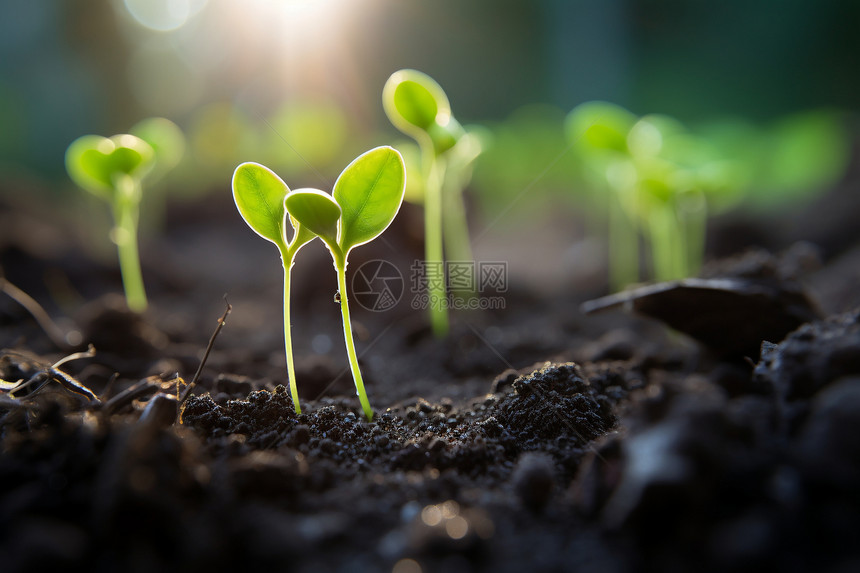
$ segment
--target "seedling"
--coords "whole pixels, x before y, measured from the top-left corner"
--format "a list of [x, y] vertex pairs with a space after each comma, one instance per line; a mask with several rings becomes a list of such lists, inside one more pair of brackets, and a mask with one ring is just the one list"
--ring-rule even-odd
[[238, 211], [253, 231], [263, 238], [275, 244], [280, 253], [284, 272], [284, 337], [287, 368], [292, 400], [297, 414], [301, 413], [295, 377], [291, 337], [290, 312], [290, 287], [291, 269], [298, 250], [316, 236], [290, 216], [289, 221], [293, 229], [292, 238], [287, 237], [288, 215], [284, 203], [290, 189], [277, 175], [263, 165], [247, 161], [236, 168], [232, 181], [233, 195]]
[[[445, 259], [463, 262], [472, 260], [462, 192], [468, 170], [481, 149], [478, 138], [466, 132], [453, 116], [448, 98], [438, 83], [424, 73], [415, 70], [403, 69], [391, 75], [384, 86], [382, 98], [385, 112], [394, 126], [417, 141], [421, 151], [421, 163], [424, 193], [425, 259], [428, 267], [443, 268]], [[434, 334], [438, 337], [446, 336], [448, 328], [446, 281], [438, 281], [428, 281], [431, 324]]]
[[604, 102], [585, 102], [571, 111], [566, 120], [566, 134], [582, 164], [585, 179], [590, 186], [605, 194], [608, 207], [609, 281], [611, 288], [618, 290], [631, 283], [637, 282], [639, 277], [638, 236], [638, 219], [630, 214], [636, 211], [637, 195], [635, 187], [635, 175], [630, 164], [627, 135], [637, 119], [632, 113], [616, 105]]
[[351, 327], [346, 276], [347, 259], [351, 250], [376, 238], [387, 228], [398, 212], [404, 196], [405, 186], [405, 165], [399, 152], [390, 147], [379, 147], [362, 154], [347, 166], [337, 179], [332, 196], [317, 189], [300, 189], [288, 194], [285, 201], [286, 209], [299, 226], [320, 237], [330, 251], [337, 274], [345, 341], [351, 370], [359, 399], [368, 421], [372, 419], [373, 413], [366, 394], [356, 354]]
[[68, 174], [77, 185], [110, 203], [114, 219], [114, 226], [110, 236], [117, 246], [122, 277], [128, 308], [135, 312], [143, 312], [148, 306], [140, 266], [137, 239], [137, 232], [141, 194], [141, 181], [153, 166], [155, 154], [151, 146], [134, 135], [123, 134], [108, 138], [92, 135], [83, 136], [74, 141], [66, 151], [65, 161]]
[[725, 179], [726, 167], [702, 139], [693, 135], [675, 119], [662, 115], [649, 115], [639, 119], [620, 107], [602, 102], [590, 102], [573, 109], [567, 120], [568, 135], [577, 152], [591, 186], [608, 192], [609, 222], [610, 284], [615, 291], [639, 280], [639, 238], [644, 237], [650, 250], [653, 275], [657, 280], [677, 279], [695, 274], [701, 264], [707, 212], [704, 192], [722, 186], [720, 179]]

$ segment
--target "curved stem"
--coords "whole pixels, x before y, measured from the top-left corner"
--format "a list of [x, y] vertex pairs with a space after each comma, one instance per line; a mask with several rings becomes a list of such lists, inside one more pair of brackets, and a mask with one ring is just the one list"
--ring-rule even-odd
[[145, 311], [148, 305], [143, 282], [138, 249], [137, 235], [138, 209], [140, 193], [139, 182], [127, 176], [117, 180], [117, 197], [114, 203], [114, 213], [115, 225], [113, 233], [115, 243], [117, 244], [120, 269], [126, 298], [129, 309], [138, 313]]
[[293, 259], [295, 252], [288, 249], [281, 249], [282, 260], [284, 271], [284, 296], [283, 300], [284, 326], [284, 337], [286, 361], [291, 398], [293, 402], [296, 414], [301, 414], [301, 412], [294, 367], [291, 337], [290, 301], [291, 267], [293, 263]]
[[363, 410], [368, 420], [371, 421], [373, 416], [373, 411], [369, 403], [366, 393], [354, 345], [348, 303], [345, 260], [341, 258], [335, 260], [337, 269], [341, 308], [344, 329], [345, 343], [347, 350], [350, 366], [359, 399]]
[[436, 159], [432, 144], [422, 144], [422, 165], [425, 175], [424, 219], [425, 229], [425, 271], [429, 273], [427, 277], [431, 326], [434, 334], [438, 339], [447, 336], [449, 326], [446, 302], [446, 289], [445, 268], [443, 254], [442, 219], [442, 173]]

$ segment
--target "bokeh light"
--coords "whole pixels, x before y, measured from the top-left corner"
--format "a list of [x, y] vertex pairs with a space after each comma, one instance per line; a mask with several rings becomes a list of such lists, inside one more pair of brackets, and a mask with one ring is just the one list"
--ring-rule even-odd
[[177, 29], [184, 25], [204, 7], [208, 0], [123, 0], [124, 5], [130, 15], [141, 25], [154, 31], [165, 32]]

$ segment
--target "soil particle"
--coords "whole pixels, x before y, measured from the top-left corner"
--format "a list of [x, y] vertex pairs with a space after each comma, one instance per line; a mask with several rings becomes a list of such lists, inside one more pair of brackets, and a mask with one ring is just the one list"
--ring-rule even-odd
[[552, 497], [555, 484], [554, 474], [555, 468], [551, 457], [543, 453], [527, 452], [520, 456], [514, 469], [511, 479], [512, 485], [524, 506], [533, 511], [538, 512], [543, 510]]
[[252, 391], [253, 387], [249, 378], [243, 376], [227, 374], [219, 374], [215, 380], [215, 390], [228, 395], [232, 398], [241, 398], [246, 396]]
[[809, 417], [801, 431], [798, 440], [804, 474], [811, 480], [823, 487], [836, 489], [849, 492], [860, 483], [860, 466], [856, 463], [860, 458], [860, 442], [857, 438], [860, 434], [860, 377], [854, 376], [839, 379], [818, 393], [812, 403]]
[[[580, 368], [572, 363], [549, 365], [528, 375], [519, 378], [512, 383], [513, 392], [506, 394], [492, 410], [499, 426], [513, 437], [518, 447], [523, 451], [538, 449], [544, 441], [563, 439], [574, 445], [583, 446], [590, 440], [610, 430], [617, 422], [610, 401], [583, 378]], [[485, 420], [484, 428], [491, 428], [492, 433], [498, 433], [498, 426]]]
[[230, 465], [230, 480], [236, 494], [242, 497], [265, 499], [280, 499], [299, 493], [307, 484], [308, 467], [304, 460], [303, 456], [291, 455], [280, 455], [267, 451], [251, 451], [244, 456], [237, 458], [235, 462]]
[[285, 387], [279, 384], [272, 393], [265, 390], [255, 391], [248, 395], [247, 400], [231, 400], [222, 406], [215, 403], [209, 395], [199, 396], [191, 396], [183, 406], [182, 419], [184, 424], [197, 428], [208, 435], [217, 436], [228, 434], [245, 434], [249, 443], [271, 448], [296, 425], [296, 417], [292, 401]]
[[792, 333], [780, 345], [764, 345], [762, 353], [762, 359], [755, 371], [756, 376], [769, 381], [782, 401], [787, 404], [808, 398], [839, 377], [860, 374], [860, 309], [854, 311], [833, 316], [825, 320], [805, 324]]
[[514, 381], [519, 377], [519, 373], [513, 369], [507, 369], [496, 377], [493, 381], [491, 387], [491, 393], [498, 393], [507, 392], [511, 387]]
[[163, 353], [169, 342], [168, 337], [142, 316], [129, 310], [123, 298], [117, 295], [109, 295], [101, 298], [86, 306], [79, 314], [77, 320], [83, 332], [83, 339], [95, 347], [100, 356], [100, 362], [115, 365], [126, 375], [144, 375], [152, 362]]

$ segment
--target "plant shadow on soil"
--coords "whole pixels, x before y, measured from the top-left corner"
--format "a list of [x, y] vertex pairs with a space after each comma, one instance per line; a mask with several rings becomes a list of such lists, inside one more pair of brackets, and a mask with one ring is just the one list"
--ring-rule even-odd
[[[120, 288], [110, 265], [64, 252], [47, 255], [30, 245], [27, 233], [5, 237], [0, 262], [8, 279], [41, 301], [57, 301], [57, 275], [92, 302], [66, 314], [61, 303], [47, 302], [51, 314], [73, 316], [63, 327], [96, 346], [97, 356], [60, 367], [102, 398], [97, 404], [51, 381], [38, 394], [0, 401], [0, 537], [5, 571], [35, 571], [57, 566], [106, 571], [206, 570], [377, 571], [456, 571], [851, 570], [860, 564], [853, 538], [860, 511], [860, 315], [850, 292], [858, 249], [830, 258], [801, 285], [795, 280], [805, 247], [776, 256], [760, 250], [711, 266], [710, 276], [748, 281], [743, 313], [714, 312], [711, 298], [640, 299], [640, 310], [700, 333], [699, 310], [710, 309], [705, 347], [655, 321], [620, 312], [583, 316], [579, 296], [538, 297], [515, 284], [506, 295], [507, 311], [458, 315], [449, 340], [434, 341], [423, 316], [404, 306], [389, 313], [356, 313], [360, 357], [376, 415], [371, 423], [362, 418], [342, 350], [332, 268], [321, 252], [298, 260], [306, 276], [330, 278], [330, 290], [307, 284], [294, 288], [295, 333], [311, 333], [295, 342], [302, 415], [296, 415], [284, 382], [277, 258], [244, 228], [213, 207], [213, 213], [179, 213], [174, 231], [147, 253], [153, 308], [142, 317], [130, 314], [110, 292]], [[0, 377], [11, 381], [44, 375], [51, 363], [73, 350], [56, 346], [26, 311], [5, 295], [0, 302]], [[177, 412], [177, 375], [188, 380], [195, 371], [227, 290], [234, 309], [193, 394]], [[760, 347], [736, 344], [741, 337], [756, 338], [763, 308], [790, 319]], [[364, 258], [412, 258], [421, 248], [406, 222], [392, 227], [405, 252], [370, 251]], [[810, 288], [819, 294], [814, 304], [783, 296]], [[688, 322], [665, 313], [689, 303]]]

